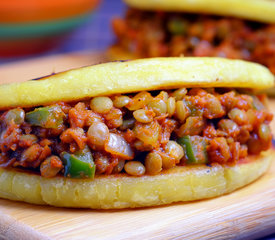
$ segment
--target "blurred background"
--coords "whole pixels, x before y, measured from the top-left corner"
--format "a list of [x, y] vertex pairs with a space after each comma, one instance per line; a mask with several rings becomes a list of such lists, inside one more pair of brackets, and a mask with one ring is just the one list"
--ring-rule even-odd
[[[27, 60], [34, 58], [79, 51], [102, 51], [112, 44], [114, 40], [114, 35], [111, 29], [111, 19], [115, 16], [123, 15], [126, 8], [124, 3], [120, 0], [110, 0], [106, 1], [98, 0], [62, 0], [58, 1], [44, 0], [39, 1], [41, 5], [37, 4], [35, 11], [31, 12], [31, 8], [27, 6], [26, 2], [33, 5], [34, 0], [20, 1], [25, 3], [20, 6], [13, 6], [12, 1], [7, 0], [1, 0], [0, 9], [0, 65], [21, 60]], [[62, 8], [62, 1], [64, 7], [64, 1], [67, 2], [67, 9]], [[28, 7], [24, 15], [21, 11]], [[38, 8], [42, 11], [37, 17]], [[3, 13], [10, 11], [6, 17]]]

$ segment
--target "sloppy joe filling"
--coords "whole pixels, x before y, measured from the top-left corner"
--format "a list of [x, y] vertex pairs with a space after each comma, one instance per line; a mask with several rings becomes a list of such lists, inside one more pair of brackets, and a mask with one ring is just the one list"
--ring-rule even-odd
[[157, 12], [145, 11], [134, 9], [128, 9], [125, 19], [115, 18], [112, 23], [114, 31], [117, 37], [117, 46], [128, 52], [132, 53], [139, 57], [179, 56], [182, 54], [186, 56], [210, 56], [225, 57], [235, 59], [243, 59], [260, 63], [266, 66], [275, 74], [275, 24], [267, 24], [227, 17], [221, 17], [208, 15], [168, 12]]
[[145, 174], [154, 175], [178, 165], [205, 164], [217, 163], [222, 164], [235, 164], [250, 154], [258, 154], [270, 147], [272, 137], [269, 124], [273, 117], [266, 108], [266, 95], [255, 95], [243, 94], [231, 89], [197, 88], [190, 89], [180, 88], [181, 89], [149, 92], [145, 91], [133, 94], [94, 97], [83, 101], [66, 103], [60, 102], [45, 106], [30, 108], [24, 108], [18, 107], [1, 113], [0, 166], [5, 167], [27, 169], [39, 173], [44, 177], [52, 177], [59, 175], [75, 178], [90, 178], [102, 174], [110, 174], [125, 173], [135, 176], [141, 176]]

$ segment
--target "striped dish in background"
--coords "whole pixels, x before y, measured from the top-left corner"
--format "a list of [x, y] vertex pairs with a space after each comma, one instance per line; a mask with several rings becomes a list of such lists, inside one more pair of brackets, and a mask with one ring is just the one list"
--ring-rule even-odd
[[26, 0], [22, 1], [12, 0], [2, 0], [0, 6], [0, 57], [13, 56], [17, 56], [41, 52], [52, 48], [59, 44], [71, 31], [79, 26], [86, 21], [101, 0], [42, 0], [38, 1], [34, 0]]

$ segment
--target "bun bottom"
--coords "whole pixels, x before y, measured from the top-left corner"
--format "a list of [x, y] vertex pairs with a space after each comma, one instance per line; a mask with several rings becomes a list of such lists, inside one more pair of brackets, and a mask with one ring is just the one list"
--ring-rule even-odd
[[204, 165], [173, 168], [154, 176], [132, 177], [125, 174], [96, 177], [94, 180], [80, 179], [72, 179], [60, 177], [50, 178], [44, 178], [38, 175], [28, 173], [21, 171], [9, 170], [0, 168], [0, 197], [12, 200], [22, 201], [30, 203], [56, 206], [61, 207], [69, 207], [103, 209], [128, 208], [151, 206], [166, 204], [183, 201], [189, 201], [216, 197], [233, 191], [250, 183], [260, 177], [268, 168], [275, 153], [271, 150], [256, 157], [251, 157], [245, 161], [234, 166], [222, 166], [218, 164], [214, 164], [210, 167]]

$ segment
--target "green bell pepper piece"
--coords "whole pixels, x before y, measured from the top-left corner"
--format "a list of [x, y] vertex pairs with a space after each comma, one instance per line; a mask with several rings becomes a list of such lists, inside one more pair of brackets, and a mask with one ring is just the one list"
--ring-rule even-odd
[[168, 22], [168, 29], [170, 32], [171, 33], [175, 35], [185, 35], [187, 31], [188, 27], [188, 23], [181, 19], [173, 19]]
[[50, 107], [45, 107], [37, 108], [33, 111], [30, 112], [26, 114], [26, 121], [32, 125], [37, 126], [39, 126], [45, 128], [57, 128], [61, 125], [63, 124], [63, 120], [64, 114], [60, 106], [48, 106]]
[[205, 138], [198, 136], [191, 136], [187, 135], [183, 137], [178, 139], [178, 143], [183, 147], [187, 164], [204, 164], [208, 163], [208, 157], [206, 148], [207, 144], [207, 140]]
[[61, 157], [64, 165], [64, 175], [65, 177], [78, 178], [94, 178], [95, 173], [95, 169], [96, 167], [93, 160], [92, 154], [87, 146], [84, 149], [79, 151], [72, 154], [65, 152], [61, 153]]

